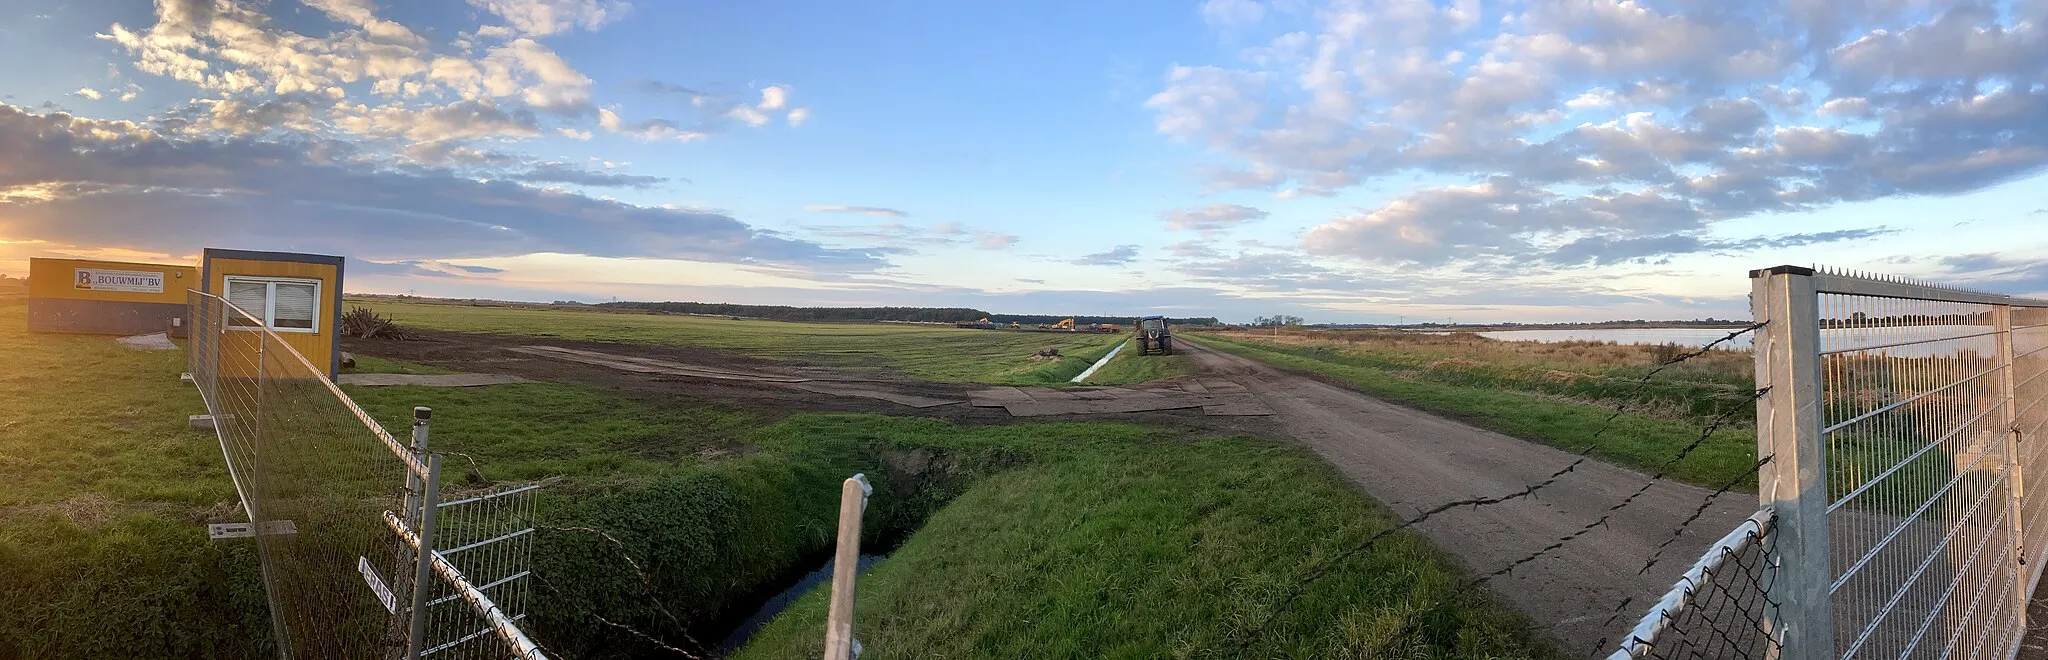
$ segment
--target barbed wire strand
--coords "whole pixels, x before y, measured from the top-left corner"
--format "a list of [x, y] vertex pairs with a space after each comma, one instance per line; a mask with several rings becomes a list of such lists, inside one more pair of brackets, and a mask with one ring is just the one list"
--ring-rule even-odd
[[[1575, 459], [1540, 481], [1505, 495], [1454, 500], [1425, 510], [1393, 526], [1375, 533], [1313, 568], [1298, 581], [1251, 634], [1240, 636], [1238, 647], [1240, 651], [1265, 634], [1266, 630], [1305, 593], [1308, 587], [1357, 555], [1370, 549], [1386, 538], [1427, 521], [1437, 515], [1464, 507], [1478, 508], [1535, 496], [1538, 492], [1556, 483], [1592, 458], [1592, 453], [1600, 447], [1599, 440], [1629, 408], [1635, 397], [1648, 388], [1654, 377], [1671, 366], [1706, 355], [1721, 345], [1766, 326], [1766, 321], [1751, 324], [1707, 343], [1697, 349], [1671, 357], [1644, 374], [1588, 439], [1588, 445], [1573, 454]], [[1713, 427], [1709, 429], [1674, 458], [1666, 462], [1665, 467], [1677, 463], [1712, 436]], [[1715, 428], [1741, 407], [1735, 407], [1712, 419]], [[1601, 524], [1611, 516], [1612, 508], [1602, 517]], [[1754, 394], [1750, 401], [1762, 396], [1767, 389]], [[1538, 552], [1546, 552], [1556, 548], [1548, 547]], [[1641, 494], [1639, 489], [1628, 501]], [[1747, 474], [1737, 480], [1738, 485]]]

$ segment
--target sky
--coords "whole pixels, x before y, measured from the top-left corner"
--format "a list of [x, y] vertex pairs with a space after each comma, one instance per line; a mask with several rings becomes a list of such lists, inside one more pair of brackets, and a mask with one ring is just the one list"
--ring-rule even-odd
[[1213, 316], [1233, 321], [1284, 313], [1317, 322], [1536, 322], [1747, 317], [1748, 270], [1782, 264], [1820, 264], [2013, 294], [2048, 292], [2048, 0], [1983, 3], [1893, 0], [1533, 1], [1289, 0], [794, 3], [624, 0], [11, 0], [0, 7], [0, 163], [0, 274], [25, 275], [30, 257], [69, 256], [188, 263], [206, 246], [345, 255], [351, 292], [532, 300], [689, 300], [764, 304], [964, 306], [1002, 313]]

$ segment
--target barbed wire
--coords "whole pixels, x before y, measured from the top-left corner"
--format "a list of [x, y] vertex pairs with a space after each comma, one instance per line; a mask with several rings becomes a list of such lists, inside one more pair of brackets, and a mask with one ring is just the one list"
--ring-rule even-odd
[[[1423, 523], [1442, 513], [1469, 507], [1473, 509], [1532, 497], [1577, 470], [1601, 447], [1600, 440], [1659, 374], [1674, 365], [1706, 355], [1721, 345], [1767, 326], [1767, 321], [1751, 324], [1707, 343], [1696, 349], [1666, 359], [1637, 379], [1636, 383], [1588, 438], [1588, 445], [1573, 454], [1575, 459], [1539, 481], [1507, 494], [1450, 501], [1425, 510], [1391, 527], [1378, 531], [1313, 568], [1293, 585], [1261, 622], [1247, 634], [1239, 635], [1237, 648], [1240, 653], [1263, 635], [1279, 617], [1306, 593], [1307, 588], [1353, 558], [1395, 534]], [[1476, 586], [1563, 547], [1571, 541], [1606, 524], [1615, 512], [1633, 502], [1662, 478], [1667, 470], [1702, 446], [1724, 424], [1743, 408], [1736, 406], [1722, 411], [1703, 426], [1702, 433], [1671, 459], [1660, 465], [1658, 473], [1620, 503], [1605, 510], [1599, 519], [1524, 558], [1511, 562], [1508, 566], [1466, 583], [1461, 589]], [[1762, 467], [1768, 458], [1709, 495], [1699, 509], [1681, 524], [1678, 535], [1709, 507], [1714, 499], [1745, 482]], [[1752, 402], [1768, 393], [1768, 387], [1753, 392], [1747, 401]], [[1403, 626], [1403, 637], [1412, 631], [1414, 611]]]
[[[552, 531], [577, 532], [594, 535], [608, 541], [633, 570], [640, 581], [642, 593], [648, 597], [647, 602], [671, 622], [688, 643], [698, 648], [705, 648], [704, 644], [689, 634], [688, 629], [677, 616], [662, 604], [662, 599], [657, 597], [653, 582], [640, 561], [636, 560], [623, 542], [604, 530], [585, 526], [566, 526], [562, 527], [543, 527]], [[582, 612], [609, 626], [621, 629], [663, 649], [679, 653], [688, 658], [701, 657], [668, 644], [660, 638], [625, 625], [608, 620], [595, 612], [586, 609]], [[543, 583], [558, 595], [563, 593], [537, 573]]]

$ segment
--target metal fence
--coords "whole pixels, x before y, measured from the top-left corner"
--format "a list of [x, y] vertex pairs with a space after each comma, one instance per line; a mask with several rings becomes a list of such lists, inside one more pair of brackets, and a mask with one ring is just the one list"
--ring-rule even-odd
[[[257, 549], [277, 649], [284, 658], [391, 658], [435, 652], [466, 657], [542, 657], [513, 622], [523, 615], [526, 561], [531, 540], [532, 489], [444, 501], [439, 495], [439, 456], [425, 452], [426, 420], [418, 420], [411, 448], [400, 443], [293, 346], [294, 341], [332, 341], [332, 337], [279, 333], [221, 298], [196, 291], [189, 294], [189, 376], [203, 398], [249, 524], [213, 526], [215, 538], [251, 537]], [[422, 545], [439, 551], [421, 556]], [[492, 635], [468, 637], [482, 629]], [[417, 530], [428, 530], [424, 544]]]
[[1631, 660], [1637, 658], [1772, 658], [1781, 645], [1767, 624], [1772, 603], [1767, 599], [1776, 579], [1780, 560], [1775, 550], [1774, 512], [1764, 507], [1709, 548], [1623, 640], [1621, 647], [1609, 660]]
[[[1745, 580], [1764, 617], [1710, 615], [1692, 606], [1695, 583], [1684, 581], [1638, 627], [1618, 657], [1748, 657], [1748, 652], [1683, 656], [1690, 643], [1651, 623], [1688, 616], [1709, 618], [1698, 624], [1732, 635], [1761, 634], [1776, 658], [2010, 658], [2027, 632], [2026, 605], [2043, 572], [2040, 548], [2048, 547], [2048, 456], [2040, 437], [2048, 411], [2048, 302], [1986, 294], [1880, 277], [1781, 266], [1752, 274], [1754, 316], [1765, 325], [1756, 345], [1760, 501], [1774, 519], [1759, 546], [1769, 577]], [[1700, 564], [1730, 553], [1725, 539]]]

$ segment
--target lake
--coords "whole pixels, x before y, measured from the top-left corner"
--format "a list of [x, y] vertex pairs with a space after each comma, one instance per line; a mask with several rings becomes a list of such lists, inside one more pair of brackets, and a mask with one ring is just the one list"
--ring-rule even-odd
[[[1996, 349], [1987, 326], [1969, 325], [1923, 325], [1891, 328], [1830, 329], [1821, 332], [1821, 350], [1825, 352], [1877, 349], [1887, 355], [1912, 358], [1960, 355], [1964, 354], [1993, 355]], [[1628, 328], [1624, 329], [1558, 329], [1489, 331], [1475, 333], [1495, 340], [1548, 342], [1581, 341], [1613, 342], [1619, 344], [1675, 344], [1687, 347], [1698, 347], [1727, 335], [1735, 330], [1726, 328]], [[1751, 349], [1753, 332], [1721, 344], [1725, 348], [1744, 351]], [[1934, 339], [1947, 340], [1914, 343]]]

